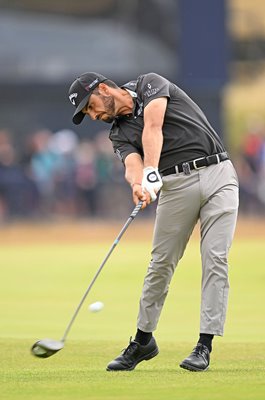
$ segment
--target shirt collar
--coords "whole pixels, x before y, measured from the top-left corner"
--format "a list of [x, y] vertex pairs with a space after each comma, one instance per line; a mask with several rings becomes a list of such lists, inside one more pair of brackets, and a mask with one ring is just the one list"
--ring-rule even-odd
[[137, 96], [136, 92], [133, 91], [125, 87], [122, 88], [124, 89], [134, 98], [138, 97]]

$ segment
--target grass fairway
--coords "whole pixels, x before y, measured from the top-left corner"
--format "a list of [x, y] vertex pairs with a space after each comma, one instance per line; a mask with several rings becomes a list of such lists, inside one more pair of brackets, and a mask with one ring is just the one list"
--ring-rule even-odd
[[[1, 355], [0, 372], [1, 399], [10, 400], [26, 399], [30, 400], [47, 399], [65, 400], [72, 399], [115, 400], [154, 400], [175, 399], [204, 400], [243, 399], [264, 400], [265, 396], [265, 295], [264, 236], [249, 237], [237, 235], [230, 256], [230, 277], [231, 289], [225, 336], [221, 338], [215, 338], [210, 371], [203, 373], [193, 373], [179, 369], [178, 364], [190, 352], [196, 341], [199, 328], [200, 279], [200, 259], [198, 241], [196, 237], [192, 239], [173, 279], [169, 294], [160, 321], [156, 336], [161, 353], [151, 361], [141, 363], [134, 372], [112, 373], [105, 371], [106, 364], [116, 356], [135, 332], [135, 324], [141, 287], [149, 259], [150, 239], [143, 240], [139, 227], [134, 224], [129, 228], [139, 239], [132, 239], [126, 234], [106, 265], [79, 314], [64, 349], [53, 357], [46, 359], [35, 359], [29, 352], [30, 347], [36, 340], [48, 337], [60, 339], [73, 312], [118, 232], [114, 231], [113, 236], [106, 240], [103, 233], [101, 241], [80, 240], [72, 233], [74, 240], [62, 240], [64, 229], [56, 242], [46, 226], [46, 232], [39, 241], [37, 229], [34, 239], [27, 237], [27, 231], [15, 237], [3, 230], [0, 234], [1, 250], [0, 311], [1, 315], [0, 346]], [[98, 300], [103, 301], [106, 307], [99, 313], [90, 313], [87, 305]]]

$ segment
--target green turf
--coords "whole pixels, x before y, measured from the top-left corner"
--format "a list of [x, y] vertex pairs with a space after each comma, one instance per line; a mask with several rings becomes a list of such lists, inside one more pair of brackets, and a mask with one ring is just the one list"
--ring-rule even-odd
[[[47, 360], [32, 357], [28, 349], [35, 340], [47, 337], [60, 339], [73, 312], [112, 242], [74, 245], [29, 245], [0, 246], [1, 257], [0, 304], [1, 323], [0, 336], [0, 396], [6, 400], [70, 399], [143, 400], [186, 399], [195, 400], [251, 399], [260, 400], [265, 398], [265, 314], [264, 310], [265, 294], [264, 239], [235, 240], [230, 256], [231, 271], [230, 276], [231, 290], [225, 334], [224, 338], [215, 338], [210, 371], [203, 373], [192, 373], [179, 369], [178, 364], [191, 350], [196, 341], [199, 327], [200, 279], [199, 245], [195, 240], [191, 241], [174, 277], [156, 335], [160, 350], [159, 356], [152, 360], [140, 364], [135, 371], [123, 373], [111, 373], [105, 371], [106, 364], [126, 346], [130, 335], [134, 334], [139, 299], [142, 283], [149, 258], [150, 242], [126, 242], [126, 234], [103, 270], [82, 309], [70, 334], [65, 349]], [[98, 300], [105, 302], [105, 308], [99, 313], [90, 313], [87, 305]]]

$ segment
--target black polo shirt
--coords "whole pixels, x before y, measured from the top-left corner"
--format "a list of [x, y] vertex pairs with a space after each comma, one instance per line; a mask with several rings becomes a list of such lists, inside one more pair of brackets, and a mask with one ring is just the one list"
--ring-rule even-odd
[[134, 107], [132, 116], [125, 116], [117, 117], [111, 129], [109, 137], [112, 142], [113, 146], [115, 152], [123, 162], [129, 153], [137, 153], [144, 157], [142, 143], [142, 133], [144, 125], [143, 112], [148, 103], [154, 99], [162, 97], [166, 97], [168, 102], [163, 125], [163, 144], [159, 164], [159, 170], [162, 171], [168, 168], [183, 162], [225, 151], [224, 147], [219, 137], [210, 124], [202, 111], [191, 99], [187, 94], [176, 85], [163, 77], [154, 73], [150, 73], [139, 76], [137, 80], [129, 82], [121, 87], [131, 90], [138, 96], [134, 98]]

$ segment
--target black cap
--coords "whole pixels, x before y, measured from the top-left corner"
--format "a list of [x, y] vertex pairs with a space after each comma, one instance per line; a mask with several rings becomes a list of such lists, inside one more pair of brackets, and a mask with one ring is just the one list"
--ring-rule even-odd
[[94, 72], [88, 72], [83, 74], [74, 81], [70, 87], [69, 92], [69, 99], [72, 104], [77, 108], [74, 114], [72, 119], [74, 124], [80, 124], [82, 121], [85, 115], [82, 111], [89, 99], [93, 91], [100, 83], [105, 81], [108, 79], [102, 75]]

